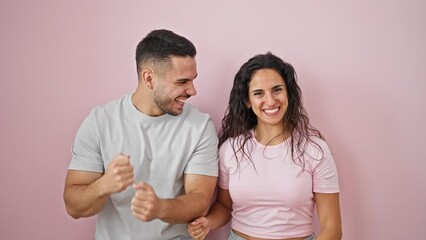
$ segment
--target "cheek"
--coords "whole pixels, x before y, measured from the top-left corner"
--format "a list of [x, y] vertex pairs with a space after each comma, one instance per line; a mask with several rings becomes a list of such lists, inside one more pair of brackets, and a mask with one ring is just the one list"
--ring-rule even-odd
[[186, 92], [186, 89], [188, 89], [182, 86], [178, 86], [178, 87], [171, 88], [169, 89], [171, 94], [177, 95], [181, 95]]
[[248, 99], [246, 103], [247, 108], [251, 108], [253, 106], [252, 101], [251, 99]]
[[180, 95], [181, 92], [180, 89], [171, 87], [165, 87], [162, 91], [163, 95], [164, 95], [168, 97], [173, 98], [179, 95]]
[[258, 96], [250, 96], [248, 100], [249, 100], [250, 104], [253, 106], [260, 105], [263, 100], [263, 98]]
[[280, 101], [283, 105], [287, 106], [288, 104], [288, 99], [287, 95], [284, 95], [280, 97]]
[[256, 101], [256, 99], [250, 99], [250, 103], [249, 101], [248, 106], [252, 108], [254, 110], [259, 109], [260, 107], [260, 101]]

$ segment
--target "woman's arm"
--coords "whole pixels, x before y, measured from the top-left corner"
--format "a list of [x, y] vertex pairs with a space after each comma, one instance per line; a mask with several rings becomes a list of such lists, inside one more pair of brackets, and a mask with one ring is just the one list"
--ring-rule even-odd
[[332, 194], [324, 193], [314, 193], [317, 210], [318, 215], [320, 224], [320, 233], [316, 240], [340, 240], [342, 237], [341, 216], [340, 211], [339, 197], [339, 193], [330, 193]]
[[217, 229], [223, 226], [228, 222], [231, 217], [232, 207], [232, 200], [229, 193], [229, 190], [218, 187], [217, 198], [215, 203], [213, 204], [208, 213], [205, 217], [198, 218], [194, 221], [188, 225], [188, 232], [193, 239], [200, 240], [204, 239], [211, 230]]

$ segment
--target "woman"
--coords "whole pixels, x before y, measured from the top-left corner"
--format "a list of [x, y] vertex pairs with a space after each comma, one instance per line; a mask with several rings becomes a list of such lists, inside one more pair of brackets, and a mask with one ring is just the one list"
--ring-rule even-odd
[[306, 112], [303, 107], [301, 91], [297, 83], [295, 70], [292, 66], [270, 53], [255, 56], [242, 66], [235, 77], [229, 100], [229, 105], [222, 123], [219, 139], [220, 168], [217, 199], [206, 216], [197, 219], [188, 225], [188, 233], [195, 239], [204, 239], [209, 232], [226, 224], [232, 215], [231, 230], [228, 239], [245, 239], [249, 240], [268, 239], [281, 239], [292, 240], [315, 239], [312, 226], [314, 207], [316, 206], [321, 230], [316, 240], [342, 239], [339, 199], [339, 189], [337, 172], [332, 155], [320, 132], [311, 126]]

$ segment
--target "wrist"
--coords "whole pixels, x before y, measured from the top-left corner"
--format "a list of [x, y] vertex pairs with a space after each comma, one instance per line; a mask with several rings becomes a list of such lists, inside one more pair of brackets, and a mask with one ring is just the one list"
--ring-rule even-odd
[[106, 175], [104, 175], [97, 180], [98, 181], [93, 182], [93, 186], [96, 190], [98, 197], [104, 197], [110, 194], [107, 190], [104, 183], [104, 176]]
[[164, 222], [167, 217], [168, 210], [167, 208], [168, 204], [167, 203], [168, 199], [164, 199], [158, 198], [158, 202], [159, 206], [158, 211], [158, 218]]
[[206, 218], [206, 227], [208, 230], [209, 231], [217, 229], [217, 228], [216, 226], [212, 226], [212, 222], [210, 217], [208, 215], [204, 218]]

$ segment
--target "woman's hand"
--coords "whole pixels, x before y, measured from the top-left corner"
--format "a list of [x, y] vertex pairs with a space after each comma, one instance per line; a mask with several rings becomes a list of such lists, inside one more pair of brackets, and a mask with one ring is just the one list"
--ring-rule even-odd
[[201, 217], [199, 218], [198, 218], [189, 224], [187, 230], [190, 236], [195, 240], [201, 240], [205, 239], [205, 238], [210, 231], [210, 227], [209, 220], [205, 217]]

